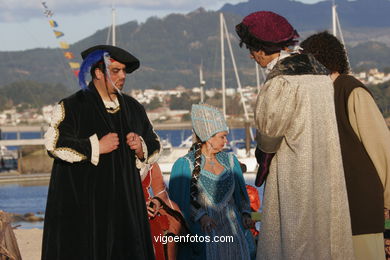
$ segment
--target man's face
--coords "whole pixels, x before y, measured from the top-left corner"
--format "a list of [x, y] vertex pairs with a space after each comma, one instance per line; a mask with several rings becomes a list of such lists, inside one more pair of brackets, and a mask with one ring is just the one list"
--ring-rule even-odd
[[262, 68], [266, 68], [267, 66], [274, 58], [272, 55], [266, 55], [266, 53], [265, 52], [261, 50], [257, 51], [253, 50], [250, 49], [250, 57], [256, 61]]
[[[115, 61], [113, 61], [109, 67], [108, 70], [111, 80], [107, 77], [107, 86], [109, 90], [110, 93], [116, 93], [116, 91], [115, 87], [120, 90], [122, 90], [125, 83], [126, 76], [125, 65], [119, 62]], [[113, 83], [115, 86], [114, 88]]]

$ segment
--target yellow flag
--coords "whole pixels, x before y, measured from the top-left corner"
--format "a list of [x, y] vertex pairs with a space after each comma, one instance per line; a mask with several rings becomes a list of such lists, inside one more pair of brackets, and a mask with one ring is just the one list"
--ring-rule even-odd
[[60, 38], [60, 37], [64, 36], [64, 33], [61, 32], [56, 30], [53, 30], [54, 34], [55, 34], [56, 38]]
[[80, 64], [77, 62], [69, 62], [70, 67], [73, 69], [79, 69], [80, 68]]
[[57, 22], [51, 19], [50, 21], [49, 19], [50, 26], [53, 27], [53, 28], [58, 26]]
[[64, 54], [65, 58], [69, 59], [73, 59], [74, 57], [73, 53], [71, 52], [64, 52]]
[[59, 41], [60, 47], [60, 48], [65, 49], [69, 49], [69, 44], [63, 41], [61, 41], [60, 43]]

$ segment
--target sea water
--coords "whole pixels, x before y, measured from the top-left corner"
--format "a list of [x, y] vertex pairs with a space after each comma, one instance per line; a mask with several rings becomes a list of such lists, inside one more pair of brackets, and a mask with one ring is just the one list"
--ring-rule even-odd
[[[4, 184], [0, 185], [0, 209], [7, 212], [21, 214], [29, 213], [33, 213], [38, 216], [44, 216], [46, 204], [48, 188], [48, 182], [29, 182], [31, 183], [8, 184]], [[32, 223], [26, 222], [22, 222], [18, 223], [13, 223], [13, 225], [21, 225], [20, 228], [28, 229], [31, 228], [43, 228], [43, 222], [36, 222]], [[247, 184], [254, 185], [255, 174], [244, 174], [244, 177]], [[164, 174], [164, 179], [168, 187], [169, 181], [169, 175]], [[258, 189], [260, 197], [262, 197], [263, 191], [263, 186]]]
[[[188, 129], [184, 129], [180, 130], [156, 130], [156, 134], [157, 133], [161, 139], [166, 139], [170, 141], [173, 147], [178, 147], [186, 138], [192, 134], [192, 130]], [[13, 132], [2, 132], [0, 137], [4, 140], [25, 139], [36, 139], [43, 138], [44, 133], [40, 132], [19, 132], [21, 133]], [[234, 140], [245, 139], [245, 128], [235, 128], [230, 130], [228, 136], [228, 140]], [[17, 149], [16, 145], [11, 147], [8, 147], [8, 149]]]

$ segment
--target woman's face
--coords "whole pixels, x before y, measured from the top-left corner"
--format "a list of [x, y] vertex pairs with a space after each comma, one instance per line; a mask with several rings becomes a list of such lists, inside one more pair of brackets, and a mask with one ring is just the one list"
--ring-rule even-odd
[[210, 149], [212, 153], [216, 153], [221, 152], [227, 142], [227, 136], [228, 132], [227, 131], [223, 131], [216, 134], [207, 141], [208, 150], [209, 149]]

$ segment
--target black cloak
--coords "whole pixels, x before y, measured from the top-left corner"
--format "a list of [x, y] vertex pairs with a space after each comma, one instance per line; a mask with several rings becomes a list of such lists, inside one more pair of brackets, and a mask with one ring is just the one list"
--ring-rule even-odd
[[[94, 85], [90, 83], [89, 90], [81, 90], [60, 102], [65, 112], [60, 123], [56, 127], [56, 139], [55, 148], [59, 151], [71, 151], [82, 156], [83, 160], [71, 163], [58, 158], [56, 153], [48, 152], [55, 158], [50, 182], [46, 209], [43, 235], [42, 260], [91, 260], [154, 259], [153, 249], [145, 202], [135, 155], [126, 143], [126, 135], [130, 132], [134, 132], [142, 137], [147, 147], [148, 154], [146, 161], [156, 158], [160, 150], [159, 140], [148, 119], [143, 106], [131, 97], [118, 95], [120, 110], [115, 113], [108, 113]], [[110, 132], [118, 133], [120, 143], [118, 149], [110, 153], [100, 155], [98, 166], [93, 165], [90, 160], [92, 151], [89, 137], [97, 133], [98, 140]]]

